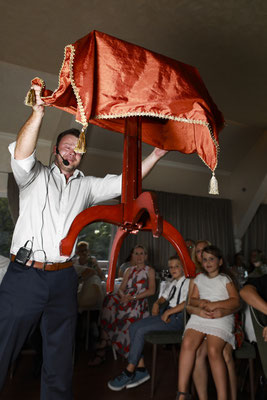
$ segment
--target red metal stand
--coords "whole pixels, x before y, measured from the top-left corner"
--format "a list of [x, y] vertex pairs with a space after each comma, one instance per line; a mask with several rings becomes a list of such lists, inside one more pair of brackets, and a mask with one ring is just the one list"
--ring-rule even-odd
[[195, 266], [190, 257], [185, 243], [180, 233], [169, 223], [163, 220], [157, 209], [155, 194], [148, 192], [142, 192], [141, 164], [142, 158], [141, 121], [141, 117], [132, 117], [125, 120], [124, 150], [122, 180], [122, 189], [121, 204], [110, 206], [96, 206], [85, 210], [78, 215], [74, 220], [67, 235], [61, 242], [60, 250], [62, 255], [70, 255], [76, 239], [83, 227], [93, 222], [99, 221], [103, 221], [117, 225], [119, 228], [115, 236], [112, 247], [107, 285], [107, 291], [113, 291], [118, 255], [124, 238], [130, 233], [135, 233], [141, 230], [152, 231], [154, 237], [163, 236], [172, 244], [179, 256], [183, 264], [186, 277], [195, 277]]

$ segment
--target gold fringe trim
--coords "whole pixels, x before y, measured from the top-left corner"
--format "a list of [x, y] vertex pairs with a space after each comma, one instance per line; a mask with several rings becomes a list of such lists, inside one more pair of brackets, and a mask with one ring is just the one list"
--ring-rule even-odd
[[185, 119], [187, 118], [177, 117], [173, 115], [166, 115], [158, 113], [152, 112], [128, 112], [130, 113], [125, 113], [117, 115], [113, 114], [100, 114], [94, 117], [94, 119], [111, 119], [131, 117], [138, 116], [143, 116], [154, 117], [164, 119], [174, 120], [174, 121], [186, 123], [206, 126], [208, 129], [216, 150], [216, 163], [214, 168], [212, 170], [210, 167], [200, 155], [198, 155], [202, 161], [212, 172], [212, 177], [210, 181], [210, 185], [209, 194], [219, 194], [218, 187], [218, 182], [215, 176], [215, 170], [218, 164], [218, 157], [220, 149], [219, 144], [216, 139], [211, 125], [207, 122], [201, 120]]
[[[81, 117], [81, 121], [77, 121], [77, 118], [75, 122], [82, 123], [83, 127], [82, 129], [81, 136], [79, 139], [82, 143], [83, 139], [84, 131], [85, 131], [88, 125], [88, 121], [87, 121], [83, 104], [78, 90], [75, 83], [73, 73], [73, 66], [75, 54], [75, 49], [73, 45], [66, 46], [69, 47], [71, 52], [70, 61], [70, 80], [72, 87], [74, 93], [77, 101], [77, 106], [79, 110]], [[85, 146], [83, 152], [85, 152], [86, 151]], [[85, 142], [85, 137], [84, 140]]]

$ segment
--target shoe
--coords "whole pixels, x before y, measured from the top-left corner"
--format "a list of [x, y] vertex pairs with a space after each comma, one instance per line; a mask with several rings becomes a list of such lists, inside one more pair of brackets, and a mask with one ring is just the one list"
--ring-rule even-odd
[[144, 371], [136, 370], [134, 375], [131, 381], [131, 382], [126, 385], [126, 389], [128, 389], [136, 387], [144, 383], [150, 379], [150, 375], [148, 371], [146, 370]]
[[134, 374], [131, 376], [129, 377], [124, 371], [114, 379], [109, 381], [108, 383], [108, 387], [112, 390], [115, 391], [119, 391], [123, 389], [130, 383], [133, 378]]

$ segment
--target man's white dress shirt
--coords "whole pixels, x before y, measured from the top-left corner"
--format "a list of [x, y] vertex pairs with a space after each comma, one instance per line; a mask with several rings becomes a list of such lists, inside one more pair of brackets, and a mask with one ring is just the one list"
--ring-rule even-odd
[[21, 246], [23, 246], [27, 240], [33, 240], [33, 255], [32, 259], [42, 262], [63, 262], [72, 257], [75, 249], [74, 248], [70, 257], [66, 257], [60, 256], [59, 246], [61, 241], [67, 234], [73, 220], [80, 212], [89, 207], [96, 204], [121, 195], [121, 175], [108, 175], [103, 178], [98, 178], [89, 176], [85, 177], [81, 171], [76, 170], [67, 183], [64, 175], [54, 163], [49, 167], [45, 166], [35, 158], [35, 152], [27, 158], [23, 160], [14, 160], [15, 141], [9, 145], [9, 150], [11, 154], [11, 165], [15, 179], [18, 185], [20, 193], [20, 204], [19, 217], [15, 227], [11, 247], [11, 253], [16, 254]]

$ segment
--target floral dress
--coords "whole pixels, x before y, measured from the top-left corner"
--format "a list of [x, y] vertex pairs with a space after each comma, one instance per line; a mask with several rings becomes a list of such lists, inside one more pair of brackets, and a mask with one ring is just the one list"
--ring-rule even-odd
[[[119, 295], [115, 293], [111, 293], [104, 298], [103, 308], [101, 324], [102, 328], [104, 329], [115, 348], [118, 352], [127, 358], [128, 356], [130, 341], [128, 329], [130, 324], [138, 320], [149, 316], [148, 303], [147, 298], [130, 301], [126, 303], [121, 303]], [[130, 268], [131, 269], [125, 292], [125, 294], [130, 294], [132, 295], [141, 293], [148, 289], [149, 282], [148, 275], [150, 267], [146, 266], [138, 271], [136, 266]]]

